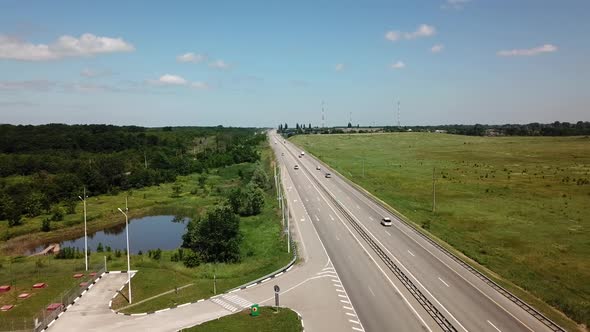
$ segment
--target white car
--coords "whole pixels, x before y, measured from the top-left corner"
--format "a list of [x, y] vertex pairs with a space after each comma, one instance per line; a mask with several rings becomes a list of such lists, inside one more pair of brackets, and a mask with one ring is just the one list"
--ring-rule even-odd
[[321, 168], [318, 164], [318, 166], [316, 166], [316, 170], [321, 170]]
[[381, 225], [388, 227], [391, 227], [392, 226], [392, 222], [390, 218], [388, 217], [383, 217], [381, 221]]
[[325, 178], [331, 178], [331, 174], [330, 173], [326, 173], [325, 176]]
[[300, 167], [296, 164], [294, 167], [295, 170], [298, 170], [299, 168]]

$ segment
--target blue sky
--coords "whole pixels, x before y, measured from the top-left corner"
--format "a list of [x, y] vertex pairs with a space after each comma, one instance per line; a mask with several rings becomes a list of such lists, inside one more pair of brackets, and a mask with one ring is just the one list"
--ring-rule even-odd
[[180, 125], [273, 126], [281, 122], [321, 124], [321, 105], [324, 100], [328, 125], [345, 125], [351, 115], [353, 124], [369, 125], [397, 124], [396, 103], [401, 100], [401, 125], [464, 123], [515, 123], [590, 120], [590, 19], [590, 1], [498, 0], [361, 1], [171, 1], [155, 3], [142, 1], [49, 1], [1, 0], [0, 5], [0, 123], [35, 124], [54, 122], [133, 124], [149, 126]]

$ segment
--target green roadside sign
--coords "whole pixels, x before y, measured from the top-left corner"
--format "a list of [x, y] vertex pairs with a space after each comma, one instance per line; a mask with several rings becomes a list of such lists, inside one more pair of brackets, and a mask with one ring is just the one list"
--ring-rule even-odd
[[257, 316], [259, 316], [260, 312], [259, 305], [257, 304], [253, 304], [250, 309], [251, 309], [251, 311], [250, 315], [254, 317]]

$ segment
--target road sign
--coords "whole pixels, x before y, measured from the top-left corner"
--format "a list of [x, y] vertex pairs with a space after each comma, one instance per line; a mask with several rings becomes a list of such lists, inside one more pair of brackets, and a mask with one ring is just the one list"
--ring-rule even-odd
[[260, 312], [259, 309], [259, 305], [257, 304], [253, 304], [251, 307], [251, 316], [259, 316]]
[[275, 285], [274, 288], [274, 290], [276, 293], [280, 292], [280, 287], [277, 285]]

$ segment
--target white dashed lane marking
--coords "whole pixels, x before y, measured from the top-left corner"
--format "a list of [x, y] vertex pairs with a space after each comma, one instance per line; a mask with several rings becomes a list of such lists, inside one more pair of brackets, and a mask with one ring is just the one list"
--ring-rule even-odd
[[450, 287], [444, 280], [439, 277], [438, 278], [446, 287]]
[[409, 250], [406, 251], [412, 256], [416, 256]]
[[491, 321], [487, 320], [487, 322], [499, 332], [503, 332], [495, 326]]

